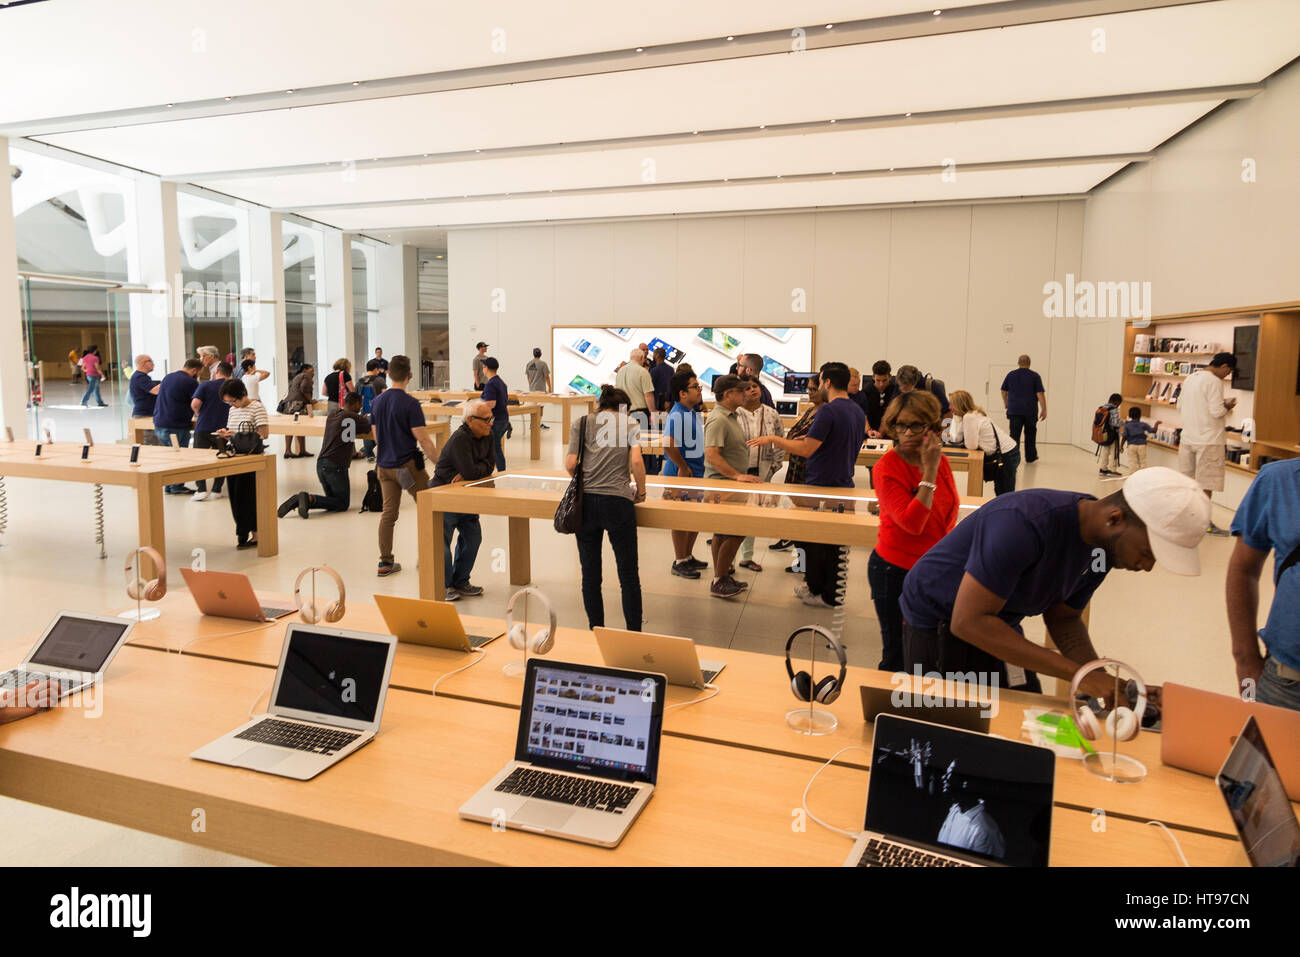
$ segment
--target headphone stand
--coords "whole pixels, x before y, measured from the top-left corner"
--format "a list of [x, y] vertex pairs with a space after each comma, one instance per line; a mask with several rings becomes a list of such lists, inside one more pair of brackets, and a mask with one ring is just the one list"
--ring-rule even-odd
[[[797, 708], [787, 712], [785, 717], [787, 725], [797, 733], [812, 736], [819, 736], [833, 733], [838, 728], [838, 721], [833, 713], [818, 708], [810, 701], [807, 708]], [[810, 650], [809, 683], [810, 687], [816, 687], [815, 670], [816, 632], [810, 632]]]
[[[119, 613], [118, 617], [139, 622], [154, 620], [161, 617], [161, 611], [156, 608], [144, 609], [142, 597], [136, 597], [136, 610]], [[137, 579], [141, 578], [140, 571], [140, 555], [136, 552], [135, 559], [135, 572]]]
[[[522, 680], [527, 672], [528, 646], [527, 641], [525, 641], [522, 660], [512, 660], [503, 665], [502, 674], [509, 678]], [[526, 592], [523, 596], [523, 616], [525, 624], [525, 634], [527, 630], [527, 606], [528, 596]]]
[[[1148, 774], [1145, 765], [1131, 756], [1118, 753], [1118, 742], [1113, 735], [1109, 754], [1099, 750], [1085, 754], [1082, 761], [1084, 768], [1093, 774], [1113, 783], [1136, 783], [1142, 781]], [[1120, 683], [1119, 668], [1115, 667], [1114, 702], [1120, 702]], [[1141, 721], [1142, 715], [1138, 714], [1138, 720]]]

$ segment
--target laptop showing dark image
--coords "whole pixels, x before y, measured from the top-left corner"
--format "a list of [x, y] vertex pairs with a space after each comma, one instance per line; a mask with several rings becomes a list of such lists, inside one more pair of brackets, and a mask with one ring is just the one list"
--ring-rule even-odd
[[[1300, 867], [1300, 825], [1262, 735], [1257, 718], [1252, 715], [1246, 721], [1216, 778], [1250, 862], [1253, 867]], [[1283, 746], [1294, 746], [1288, 740]]]

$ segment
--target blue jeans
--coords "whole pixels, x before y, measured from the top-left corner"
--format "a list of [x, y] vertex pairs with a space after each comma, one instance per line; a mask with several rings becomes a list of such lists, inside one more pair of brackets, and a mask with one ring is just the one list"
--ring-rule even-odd
[[1300, 711], [1300, 681], [1283, 677], [1278, 673], [1278, 661], [1270, 656], [1265, 661], [1264, 668], [1257, 686], [1256, 699], [1262, 703]]
[[[179, 444], [183, 447], [189, 447], [191, 438], [191, 429], [183, 429], [155, 428], [155, 433], [161, 445], [170, 449], [171, 445], [170, 436], [174, 434], [179, 437]], [[164, 490], [170, 492], [187, 488], [183, 484], [166, 486]]]
[[100, 383], [102, 377], [96, 376], [86, 376], [87, 387], [80, 404], [85, 405], [92, 396], [99, 405], [105, 404], [100, 394]]
[[604, 533], [608, 533], [617, 568], [626, 630], [640, 632], [642, 628], [642, 596], [639, 580], [636, 513], [632, 500], [619, 495], [583, 494], [582, 499], [582, 524], [576, 535], [582, 576], [582, 596], [590, 628], [605, 625], [602, 591], [602, 542]]
[[869, 559], [867, 572], [871, 596], [881, 630], [882, 646], [882, 656], [878, 668], [885, 671], [895, 672], [903, 669], [903, 620], [900, 603], [904, 580], [908, 570], [882, 559], [874, 549]]
[[350, 505], [350, 486], [348, 466], [342, 466], [318, 456], [317, 467], [317, 474], [325, 495], [309, 495], [309, 508], [335, 512], [347, 511]]
[[371, 459], [375, 457], [376, 442], [372, 439], [363, 439], [363, 453], [367, 459]]
[[506, 467], [502, 438], [509, 428], [509, 418], [494, 420], [491, 431], [496, 460], [496, 468], [498, 472], [505, 471]]
[[[482, 540], [482, 534], [479, 515], [466, 513], [444, 513], [444, 551], [445, 587], [449, 589], [470, 584], [470, 577]], [[453, 535], [459, 529], [459, 534], [453, 559], [451, 544]]]

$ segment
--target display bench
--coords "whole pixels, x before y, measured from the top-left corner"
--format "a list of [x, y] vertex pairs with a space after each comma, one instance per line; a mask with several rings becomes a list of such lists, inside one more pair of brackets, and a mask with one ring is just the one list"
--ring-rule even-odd
[[[639, 527], [716, 533], [745, 536], [760, 528], [767, 537], [850, 546], [874, 546], [879, 522], [866, 508], [876, 497], [870, 490], [741, 483], [724, 480], [653, 476], [647, 482], [648, 501], [635, 506]], [[445, 595], [442, 514], [448, 512], [506, 516], [509, 520], [508, 552], [511, 584], [522, 585], [531, 582], [530, 519], [551, 520], [569, 479], [567, 475], [548, 471], [515, 470], [478, 482], [447, 485], [417, 493], [420, 597], [440, 599]], [[964, 516], [983, 503], [985, 499], [964, 497], [960, 508]]]
[[[585, 412], [594, 411], [597, 400], [596, 396], [581, 394], [558, 394], [539, 392], [525, 392], [509, 391], [508, 400], [515, 400], [523, 404], [554, 405], [561, 407], [562, 417], [562, 437], [566, 442], [571, 427], [572, 413], [575, 408]], [[410, 390], [410, 394], [423, 402], [445, 402], [449, 400], [463, 401], [481, 397], [481, 390]]]
[[[326, 415], [301, 414], [297, 416], [275, 413], [268, 413], [269, 433], [273, 435], [312, 437], [323, 438], [325, 427]], [[445, 441], [450, 431], [450, 426], [444, 417], [426, 416], [426, 425], [431, 439], [436, 447]], [[147, 435], [154, 432], [152, 417], [133, 417], [129, 423], [129, 430], [137, 444], [143, 444]]]
[[[541, 459], [541, 406], [533, 403], [506, 406], [511, 418], [528, 417], [530, 421], [530, 460], [536, 461]], [[436, 403], [422, 403], [421, 406], [424, 412], [426, 420], [439, 417], [454, 419], [463, 415], [463, 406], [459, 404], [449, 407]]]
[[[942, 452], [954, 473], [965, 473], [966, 495], [979, 496], [983, 494], [984, 486], [983, 470], [984, 454], [981, 450], [968, 450], [956, 448], [944, 448]], [[864, 448], [858, 453], [857, 466], [871, 468], [885, 455], [888, 449]]]
[[[278, 522], [276, 518], [276, 463], [274, 455], [243, 455], [220, 459], [210, 450], [164, 448], [160, 446], [140, 446], [136, 466], [130, 463], [131, 447], [118, 444], [91, 447], [88, 460], [81, 459], [83, 445], [68, 443], [42, 444], [40, 458], [35, 457], [37, 443], [29, 441], [0, 443], [0, 475], [134, 488], [137, 496], [138, 545], [154, 547], [165, 558], [164, 486], [245, 473], [255, 474], [258, 517], [258, 555], [265, 557], [278, 554]], [[141, 574], [147, 578], [153, 576], [152, 561], [141, 555]]]
[[[821, 707], [838, 717], [835, 732], [819, 737], [796, 734], [785, 724], [785, 713], [796, 706], [780, 656], [700, 645], [700, 657], [726, 663], [716, 682], [719, 694], [686, 707], [671, 707], [665, 714], [664, 735], [817, 763], [850, 744], [869, 749], [874, 726], [863, 721], [859, 688], [863, 686], [968, 700], [971, 691], [958, 685], [851, 666], [839, 700]], [[1077, 760], [1058, 758], [1055, 799], [1058, 809], [1103, 810], [1108, 817], [1142, 822], [1154, 818], [1179, 831], [1200, 833], [1235, 842], [1235, 831], [1213, 780], [1160, 763], [1161, 736], [1145, 731], [1123, 749], [1146, 765], [1149, 776], [1135, 784], [1115, 785], [1093, 776]], [[278, 662], [287, 624], [297, 618], [262, 625], [200, 615], [187, 592], [175, 590], [156, 606], [161, 618], [136, 625], [130, 645], [274, 669]], [[483, 660], [453, 675], [472, 660], [466, 653], [399, 642], [389, 683], [393, 689], [429, 693], [437, 681], [437, 696], [518, 710], [521, 682], [503, 674], [503, 666], [523, 656], [502, 638], [485, 646]], [[1062, 698], [1000, 690], [990, 732], [1019, 740], [1025, 708], [1065, 708]], [[602, 658], [591, 631], [560, 625], [551, 659], [598, 665]], [[353, 601], [337, 628], [384, 633], [389, 630], [376, 606]], [[506, 630], [502, 618], [460, 615], [466, 631], [494, 636]], [[666, 705], [684, 705], [702, 695], [696, 689], [669, 685]], [[837, 758], [837, 764], [868, 769], [868, 755], [852, 750]], [[831, 665], [823, 659], [815, 667], [815, 675], [831, 674]], [[807, 668], [805, 648], [798, 657]], [[496, 604], [504, 608], [506, 594]]]
[[[513, 756], [518, 710], [417, 692], [389, 690], [380, 733], [372, 743], [308, 783], [196, 761], [188, 753], [243, 723], [254, 702], [266, 700], [267, 668], [128, 646], [117, 656], [102, 690], [102, 712], [92, 721], [77, 708], [58, 708], [8, 726], [0, 742], [0, 794], [268, 863], [301, 865], [466, 864], [601, 866], [837, 866], [849, 852], [849, 839], [813, 825], [791, 827], [814, 762], [678, 737], [663, 739], [656, 793], [619, 848], [607, 850], [460, 820], [456, 809]], [[1058, 866], [1174, 865], [1177, 859], [1162, 833], [1115, 815], [1098, 831], [1095, 814], [1058, 805], [1053, 814], [1051, 863]], [[858, 766], [835, 765], [822, 774], [810, 798], [816, 814], [847, 829], [861, 827], [869, 773]], [[1180, 831], [1179, 842], [1193, 865], [1220, 866], [1244, 863], [1238, 844], [1213, 835]], [[6, 659], [22, 654], [10, 640]]]

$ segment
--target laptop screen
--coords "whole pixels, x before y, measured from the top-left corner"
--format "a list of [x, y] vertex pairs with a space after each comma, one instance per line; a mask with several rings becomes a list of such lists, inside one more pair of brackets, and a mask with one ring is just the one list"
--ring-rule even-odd
[[865, 828], [899, 841], [922, 846], [980, 862], [1014, 866], [1044, 866], [1048, 865], [1055, 758], [1049, 750], [1022, 743], [882, 714], [876, 719]]
[[619, 779], [655, 782], [665, 683], [662, 675], [599, 667], [544, 663], [530, 659], [516, 760]]
[[51, 628], [31, 658], [31, 662], [44, 668], [96, 673], [101, 670], [126, 630], [130, 627], [130, 621], [111, 622], [61, 615]]
[[384, 642], [320, 633], [294, 626], [289, 629], [289, 646], [286, 653], [275, 702], [277, 708], [305, 711], [327, 716], [367, 722], [374, 722], [381, 699], [390, 646]]
[[1300, 826], [1253, 715], [1247, 721], [1216, 779], [1253, 867], [1291, 867], [1300, 865]]

